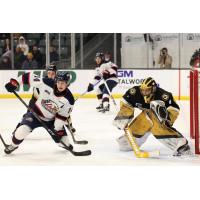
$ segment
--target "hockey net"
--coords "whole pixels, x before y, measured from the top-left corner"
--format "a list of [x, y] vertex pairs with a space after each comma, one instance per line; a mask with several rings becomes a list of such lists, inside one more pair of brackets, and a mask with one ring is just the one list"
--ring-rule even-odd
[[199, 126], [200, 118], [200, 68], [192, 68], [190, 71], [190, 137], [195, 140], [195, 154], [200, 154], [200, 136], [200, 124]]

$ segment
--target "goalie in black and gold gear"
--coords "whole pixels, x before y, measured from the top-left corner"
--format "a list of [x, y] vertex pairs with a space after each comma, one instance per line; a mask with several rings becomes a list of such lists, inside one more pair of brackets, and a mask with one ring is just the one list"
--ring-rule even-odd
[[[126, 128], [132, 135], [135, 139], [139, 147], [145, 142], [151, 132], [160, 142], [162, 142], [166, 146], [173, 151], [173, 156], [187, 155], [191, 154], [187, 139], [173, 127], [173, 124], [178, 117], [180, 108], [175, 101], [171, 93], [166, 91], [158, 86], [153, 78], [149, 77], [144, 79], [140, 86], [135, 86], [130, 89], [123, 95], [123, 99], [120, 103], [120, 110], [114, 120], [114, 125], [123, 130]], [[132, 150], [126, 135], [122, 135], [121, 137], [117, 139], [121, 151], [127, 151]], [[142, 112], [138, 116], [134, 118], [134, 112], [135, 108], [139, 108]]]

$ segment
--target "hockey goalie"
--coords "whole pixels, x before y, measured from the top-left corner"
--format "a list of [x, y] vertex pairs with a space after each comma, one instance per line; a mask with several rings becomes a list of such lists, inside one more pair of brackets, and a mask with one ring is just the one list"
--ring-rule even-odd
[[[121, 151], [127, 151], [134, 150], [135, 154], [138, 151], [134, 148], [140, 148], [142, 144], [144, 144], [150, 134], [151, 134], [163, 144], [171, 150], [174, 156], [191, 155], [190, 147], [189, 147], [187, 139], [178, 131], [173, 127], [173, 125], [179, 114], [179, 107], [173, 98], [172, 94], [157, 86], [157, 85], [154, 79], [150, 77], [144, 79], [140, 86], [135, 86], [130, 89], [123, 95], [123, 99], [120, 103], [120, 110], [114, 120], [113, 124], [119, 129], [124, 130], [125, 134], [117, 139], [118, 144]], [[139, 108], [141, 112], [138, 116], [134, 118], [134, 112], [135, 108]], [[135, 144], [136, 146], [132, 145]]]

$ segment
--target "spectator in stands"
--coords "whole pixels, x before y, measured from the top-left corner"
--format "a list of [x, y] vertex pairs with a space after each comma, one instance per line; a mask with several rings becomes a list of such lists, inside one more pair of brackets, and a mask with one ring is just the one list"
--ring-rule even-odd
[[30, 51], [27, 55], [27, 59], [23, 62], [22, 69], [37, 69], [38, 68], [38, 64], [36, 60], [33, 58], [33, 55]]
[[38, 63], [38, 67], [41, 68], [44, 64], [43, 60], [43, 56], [37, 46], [38, 45], [34, 45], [32, 51], [32, 55], [33, 53], [34, 58], [37, 62]]
[[10, 41], [9, 39], [5, 39], [5, 41], [2, 51], [3, 54], [10, 50], [11, 50], [11, 46]]
[[57, 52], [55, 47], [54, 46], [50, 46], [50, 63], [55, 61], [59, 61], [59, 56]]
[[160, 55], [158, 61], [159, 66], [160, 64], [160, 68], [164, 68], [168, 69], [172, 67], [172, 58], [168, 53], [168, 49], [165, 47], [160, 50]]
[[20, 47], [22, 52], [23, 52], [26, 57], [29, 51], [29, 47], [26, 43], [25, 38], [22, 36], [20, 36], [17, 47]]
[[16, 48], [14, 55], [14, 65], [16, 69], [22, 69], [22, 65], [23, 63], [26, 59], [26, 57], [19, 46], [17, 47]]
[[7, 55], [3, 55], [5, 56], [2, 56], [0, 63], [0, 68], [3, 69], [11, 69], [11, 60], [9, 56]]

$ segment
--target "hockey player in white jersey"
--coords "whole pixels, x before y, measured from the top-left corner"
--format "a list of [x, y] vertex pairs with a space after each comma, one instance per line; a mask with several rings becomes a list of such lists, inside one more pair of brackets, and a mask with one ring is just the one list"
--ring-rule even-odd
[[93, 90], [94, 89], [94, 85], [100, 80], [103, 79], [106, 83], [110, 91], [108, 91], [106, 87], [104, 82], [98, 86], [97, 89], [97, 97], [99, 101], [99, 105], [96, 109], [100, 112], [104, 113], [110, 110], [110, 106], [109, 102], [110, 92], [112, 92], [113, 88], [118, 84], [117, 71], [118, 68], [116, 64], [113, 63], [109, 60], [105, 61], [104, 54], [102, 53], [97, 53], [95, 59], [96, 63], [95, 74], [93, 80], [89, 83], [87, 91], [89, 92]]
[[[62, 148], [64, 143], [68, 148], [73, 149], [73, 146], [69, 142], [67, 134], [64, 128], [66, 121], [67, 117], [69, 117], [74, 105], [74, 99], [72, 94], [68, 88], [70, 80], [70, 75], [66, 72], [59, 72], [55, 80], [47, 78], [47, 77], [40, 79], [35, 75], [30, 73], [26, 73], [21, 76], [16, 80], [11, 78], [9, 82], [5, 86], [8, 92], [12, 92], [16, 90], [18, 86], [22, 83], [27, 84], [34, 86], [38, 89], [38, 97], [35, 102], [29, 105], [32, 111], [37, 114], [42, 122], [56, 134], [51, 136], [56, 143]], [[5, 149], [5, 153], [9, 154], [14, 151], [33, 130], [38, 127], [41, 127], [42, 125], [33, 114], [33, 113], [28, 111], [23, 117], [22, 122], [21, 120], [20, 125], [14, 133], [12, 137], [12, 143]]]

